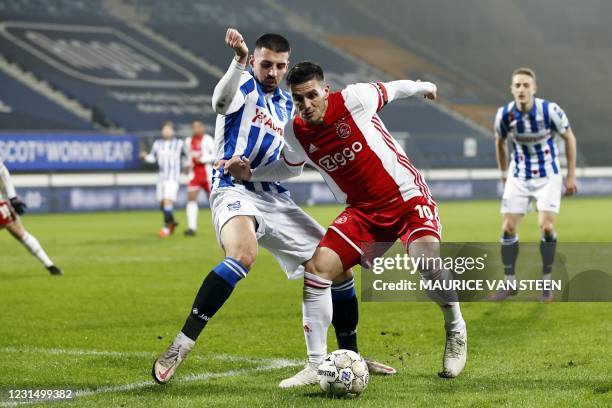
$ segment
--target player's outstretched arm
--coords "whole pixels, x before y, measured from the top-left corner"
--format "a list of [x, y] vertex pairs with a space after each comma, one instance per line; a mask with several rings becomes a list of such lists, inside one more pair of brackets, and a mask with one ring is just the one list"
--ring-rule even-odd
[[248, 56], [248, 48], [242, 36], [239, 31], [233, 28], [228, 28], [225, 39], [226, 45], [234, 50], [235, 55], [227, 71], [215, 87], [212, 98], [212, 105], [216, 113], [224, 115], [231, 113], [239, 109], [245, 101], [244, 95], [239, 90], [240, 82], [242, 74], [245, 70]]
[[437, 88], [435, 84], [429, 82], [425, 82], [408, 80], [399, 80], [384, 83], [380, 82], [374, 83], [361, 83], [353, 85], [349, 85], [344, 92], [357, 98], [360, 104], [366, 112], [373, 114], [379, 111], [388, 103], [396, 99], [408, 98], [416, 95], [433, 100], [437, 98]]
[[234, 178], [245, 181], [269, 182], [280, 181], [299, 176], [302, 173], [305, 162], [301, 156], [286, 144], [283, 149], [281, 158], [267, 165], [257, 167], [256, 169], [251, 169], [249, 159], [244, 157], [235, 156], [226, 161], [223, 160], [216, 163], [217, 168], [223, 167], [225, 171], [230, 173]]
[[567, 175], [564, 182], [565, 188], [564, 196], [571, 196], [577, 192], [576, 175], [576, 154], [577, 150], [576, 143], [576, 139], [571, 128], [567, 128], [565, 132], [560, 135], [564, 140], [566, 145]]
[[437, 88], [435, 84], [430, 82], [426, 82], [407, 80], [400, 80], [383, 83], [382, 85], [387, 93], [388, 101], [416, 96], [421, 96], [427, 99], [434, 100], [437, 98]]
[[298, 160], [294, 161], [295, 157], [286, 154], [286, 150], [284, 150], [281, 159], [278, 160], [266, 166], [261, 166], [251, 172], [251, 181], [280, 181], [299, 176], [303, 171], [305, 162], [303, 160], [299, 161]]

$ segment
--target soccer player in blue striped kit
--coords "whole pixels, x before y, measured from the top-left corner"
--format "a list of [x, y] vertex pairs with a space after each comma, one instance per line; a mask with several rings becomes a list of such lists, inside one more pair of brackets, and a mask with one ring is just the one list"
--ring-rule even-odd
[[[541, 231], [540, 251], [542, 260], [543, 280], [550, 280], [552, 265], [554, 260], [557, 238], [554, 226], [560, 207], [561, 195], [570, 196], [577, 192], [575, 169], [576, 165], [576, 140], [564, 111], [555, 103], [535, 97], [537, 90], [536, 74], [529, 68], [518, 68], [513, 71], [510, 89], [515, 100], [499, 108], [495, 119], [496, 149], [498, 166], [502, 173], [502, 180], [505, 185], [501, 208], [503, 216], [501, 245], [501, 251], [505, 272], [505, 278], [510, 281], [515, 281], [515, 266], [519, 251], [518, 225], [523, 216], [531, 210], [531, 202], [535, 201], [538, 214], [538, 224]], [[558, 135], [565, 141], [567, 164], [567, 174], [564, 181], [562, 177], [557, 144]], [[499, 301], [516, 294], [517, 290], [503, 289], [493, 295], [491, 299]], [[549, 302], [553, 299], [553, 292], [545, 289], [541, 294], [540, 301]], [[508, 165], [507, 142], [509, 138], [512, 146], [512, 154]]]
[[159, 178], [156, 189], [157, 197], [160, 204], [160, 208], [163, 212], [164, 222], [163, 226], [158, 235], [163, 238], [170, 236], [178, 225], [174, 217], [173, 211], [179, 189], [180, 177], [184, 162], [187, 156], [187, 151], [183, 140], [175, 138], [174, 125], [170, 122], [166, 122], [162, 125], [161, 132], [161, 139], [157, 139], [153, 144], [150, 153], [141, 152], [141, 158], [148, 163], [157, 163], [159, 168]]
[[[182, 329], [167, 350], [155, 361], [152, 372], [155, 381], [162, 384], [169, 381], [182, 361], [192, 349], [205, 326], [230, 296], [238, 282], [246, 277], [257, 256], [259, 244], [272, 253], [290, 279], [304, 278], [303, 311], [303, 326], [308, 356], [306, 367], [296, 375], [282, 381], [279, 386], [283, 388], [318, 384], [317, 368], [327, 352], [325, 322], [330, 308], [313, 294], [323, 287], [329, 288], [329, 283], [304, 270], [304, 264], [311, 258], [326, 230], [295, 204], [284, 187], [278, 182], [249, 182], [235, 179], [221, 167], [214, 171], [210, 202], [217, 239], [226, 256], [205, 278], [196, 296], [191, 311]], [[279, 160], [284, 146], [284, 126], [296, 113], [290, 94], [278, 87], [288, 68], [290, 48], [289, 41], [277, 34], [265, 34], [256, 41], [254, 53], [249, 57], [248, 49], [240, 33], [229, 27], [224, 43], [236, 52], [228, 69], [215, 88], [212, 100], [217, 115], [215, 140], [216, 158], [222, 161], [238, 156], [249, 160], [251, 168], [266, 166]], [[332, 285], [333, 323], [340, 348], [357, 351], [358, 302], [355, 294], [353, 275], [349, 268]], [[396, 370], [383, 364], [369, 361], [370, 373], [393, 374]]]

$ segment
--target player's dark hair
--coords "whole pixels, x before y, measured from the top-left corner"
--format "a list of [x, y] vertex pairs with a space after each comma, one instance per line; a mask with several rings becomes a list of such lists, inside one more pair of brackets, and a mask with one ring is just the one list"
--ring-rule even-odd
[[268, 49], [274, 52], [286, 52], [290, 53], [291, 50], [289, 41], [281, 35], [273, 33], [266, 33], [259, 37], [256, 41], [255, 45], [255, 49], [259, 49], [264, 48]]
[[288, 72], [286, 82], [288, 86], [299, 84], [315, 79], [322, 81], [324, 80], [324, 74], [322, 68], [317, 64], [310, 61], [302, 61], [292, 67]]

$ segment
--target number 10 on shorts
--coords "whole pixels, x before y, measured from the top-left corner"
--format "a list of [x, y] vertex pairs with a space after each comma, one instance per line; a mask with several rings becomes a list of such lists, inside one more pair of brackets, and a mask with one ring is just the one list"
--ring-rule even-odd
[[428, 220], [432, 220], [434, 219], [434, 215], [430, 207], [425, 205], [420, 205], [420, 204], [415, 206], [415, 208], [418, 212], [419, 213], [419, 217], [423, 219], [424, 218]]

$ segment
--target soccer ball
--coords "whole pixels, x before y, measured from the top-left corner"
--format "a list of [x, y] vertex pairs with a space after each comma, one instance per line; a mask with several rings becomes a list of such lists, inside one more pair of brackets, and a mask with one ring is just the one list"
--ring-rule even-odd
[[328, 354], [318, 368], [318, 374], [320, 387], [327, 395], [340, 397], [343, 396], [355, 397], [362, 393], [368, 384], [369, 374], [366, 362], [359, 354], [349, 350], [340, 349]]

